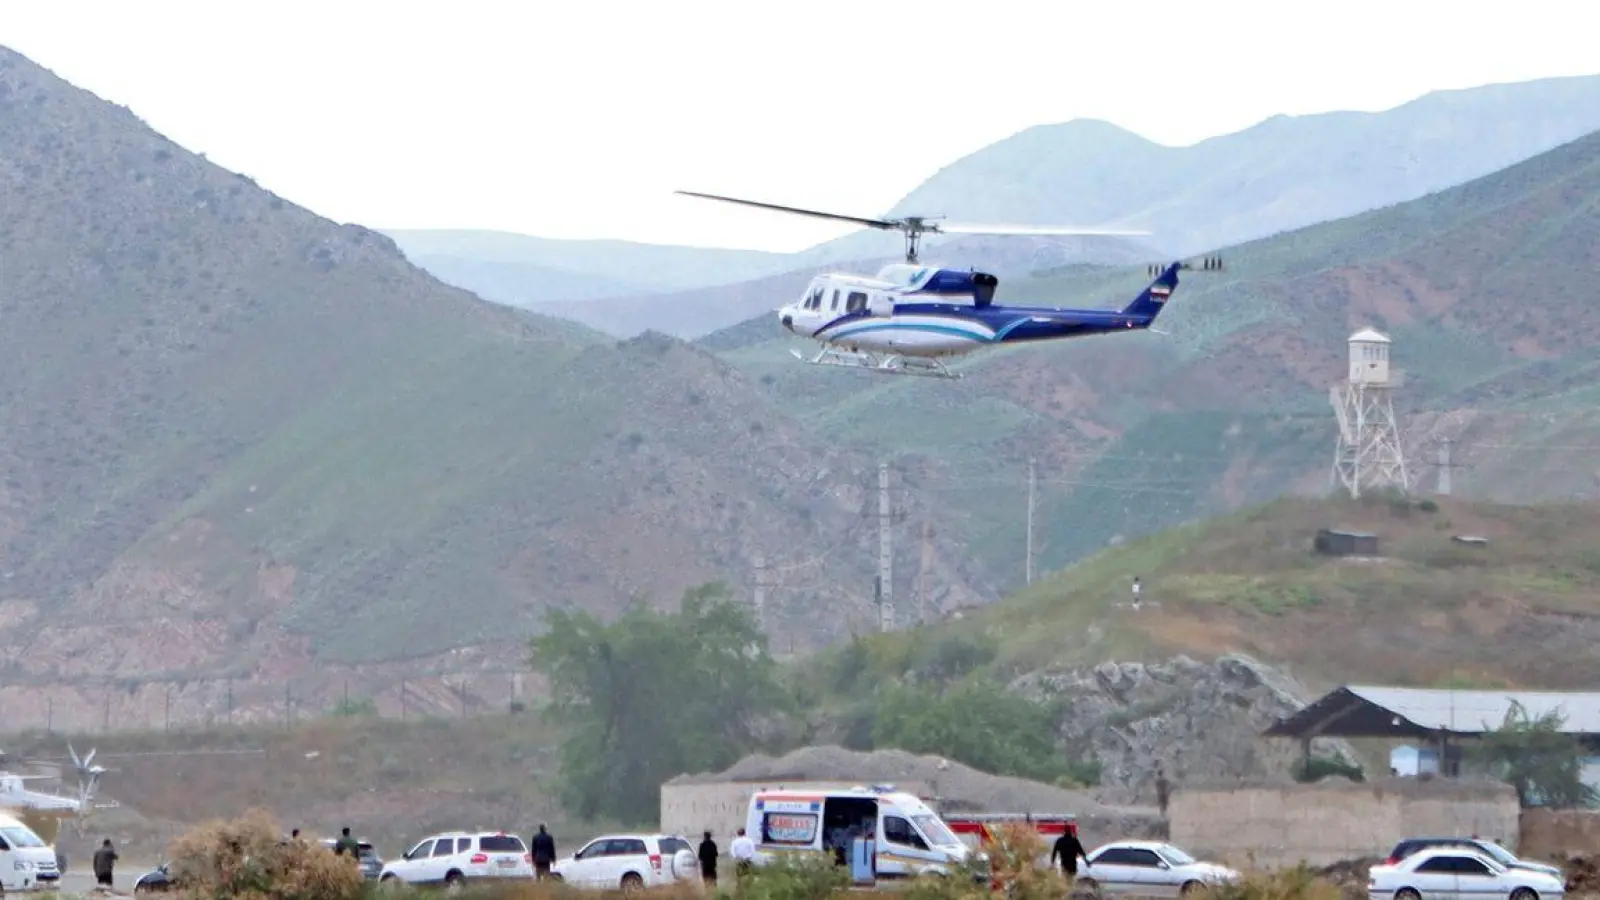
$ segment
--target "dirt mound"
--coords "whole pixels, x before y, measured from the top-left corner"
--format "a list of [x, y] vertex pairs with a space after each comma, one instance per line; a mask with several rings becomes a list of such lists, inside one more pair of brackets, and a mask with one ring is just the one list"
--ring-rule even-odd
[[943, 812], [1068, 814], [1076, 816], [1085, 840], [1166, 836], [1166, 826], [1155, 808], [1115, 806], [1102, 801], [1097, 791], [1065, 789], [1026, 779], [993, 775], [938, 756], [913, 754], [898, 750], [860, 752], [833, 745], [800, 748], [780, 757], [753, 754], [721, 772], [677, 776], [668, 785], [684, 785], [740, 782], [779, 784], [786, 782], [840, 782], [865, 785], [892, 784], [926, 798]]

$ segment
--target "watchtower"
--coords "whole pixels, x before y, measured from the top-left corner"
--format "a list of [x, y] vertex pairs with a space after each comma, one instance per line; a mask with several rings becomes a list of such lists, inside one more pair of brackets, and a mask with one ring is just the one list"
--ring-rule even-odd
[[1359, 497], [1362, 489], [1392, 487], [1408, 492], [1410, 488], [1397, 421], [1393, 411], [1392, 396], [1400, 381], [1397, 372], [1391, 372], [1390, 355], [1393, 340], [1372, 328], [1363, 328], [1348, 338], [1348, 375], [1345, 384], [1330, 388], [1330, 402], [1335, 411], [1339, 427], [1339, 436], [1330, 479], [1330, 489], [1342, 484], [1352, 497]]

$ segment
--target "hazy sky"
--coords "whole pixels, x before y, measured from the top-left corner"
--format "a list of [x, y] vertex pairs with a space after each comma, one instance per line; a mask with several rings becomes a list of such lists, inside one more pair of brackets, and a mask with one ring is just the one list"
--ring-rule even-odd
[[[558, 237], [613, 237], [669, 243], [793, 250], [841, 234], [841, 229], [671, 195], [678, 187], [868, 215], [881, 213], [943, 165], [1029, 126], [1083, 117], [1105, 118], [1161, 143], [1183, 144], [1243, 128], [1273, 114], [1386, 109], [1432, 90], [1600, 71], [1595, 44], [1600, 2], [1459, 3], [1442, 0], [1071, 2], [1064, 0], [901, 0], [482, 2], [167, 0], [3, 0], [0, 41], [105, 99], [124, 104], [172, 139], [330, 218], [378, 227], [487, 228]], [[958, 220], [962, 210], [927, 210]]]

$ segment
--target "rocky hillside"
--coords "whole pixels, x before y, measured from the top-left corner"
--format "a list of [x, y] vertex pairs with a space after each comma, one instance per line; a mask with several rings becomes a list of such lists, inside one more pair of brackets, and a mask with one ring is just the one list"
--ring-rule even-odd
[[[716, 578], [744, 586], [758, 556], [787, 578], [772, 615], [800, 647], [868, 619], [874, 558], [857, 546], [876, 462], [804, 432], [759, 392], [753, 379], [701, 349], [655, 334], [617, 345], [563, 322], [514, 312], [442, 284], [407, 262], [392, 241], [365, 228], [329, 222], [163, 139], [126, 110], [103, 102], [0, 48], [0, 374], [9, 388], [0, 399], [0, 512], [1, 706], [10, 720], [44, 724], [159, 722], [169, 701], [172, 719], [325, 710], [348, 681], [351, 695], [417, 711], [435, 691], [452, 711], [480, 701], [439, 691], [437, 672], [519, 667], [544, 609], [556, 603], [606, 612], [635, 597], [672, 602], [684, 587]], [[955, 603], [989, 596], [989, 582], [949, 537], [933, 536], [934, 554], [903, 548], [902, 572], [924, 567]], [[927, 499], [900, 504], [908, 528], [937, 517]], [[817, 618], [807, 604], [826, 602], [838, 615]]]

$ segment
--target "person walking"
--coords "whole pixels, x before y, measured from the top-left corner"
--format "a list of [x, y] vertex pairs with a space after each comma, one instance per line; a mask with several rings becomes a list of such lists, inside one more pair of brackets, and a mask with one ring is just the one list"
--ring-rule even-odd
[[93, 859], [93, 869], [98, 884], [109, 888], [113, 886], [115, 861], [119, 858], [110, 839], [106, 838], [99, 849], [95, 853]]
[[702, 877], [707, 886], [715, 886], [717, 881], [718, 848], [712, 837], [711, 831], [707, 830], [704, 834], [703, 839], [698, 848], [698, 855]]
[[738, 829], [736, 838], [731, 842], [730, 853], [735, 862], [737, 877], [742, 877], [748, 873], [753, 862], [755, 853], [754, 842], [747, 836], [745, 828]]
[[1068, 823], [1061, 837], [1055, 842], [1051, 854], [1051, 864], [1056, 865], [1058, 857], [1062, 872], [1069, 888], [1073, 886], [1077, 872], [1077, 861], [1080, 857], [1087, 863], [1086, 853], [1077, 836], [1075, 823]]
[[530, 848], [537, 880], [545, 880], [550, 876], [551, 868], [556, 858], [556, 847], [552, 836], [548, 833], [546, 824], [542, 823], [538, 827], [538, 833], [532, 837]]

